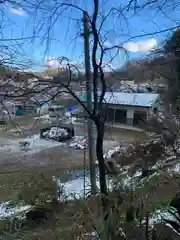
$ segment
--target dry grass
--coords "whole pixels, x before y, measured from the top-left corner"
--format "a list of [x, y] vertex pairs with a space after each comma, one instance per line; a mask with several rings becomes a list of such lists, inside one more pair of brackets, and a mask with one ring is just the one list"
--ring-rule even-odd
[[[93, 225], [97, 226], [96, 222], [92, 224], [93, 221], [99, 219], [100, 215], [100, 201], [97, 199], [89, 199], [86, 201], [81, 200], [77, 201], [71, 201], [67, 203], [60, 203], [58, 208], [54, 214], [49, 220], [46, 224], [37, 226], [32, 228], [24, 228], [14, 235], [13, 239], [36, 240], [66, 239], [75, 239], [71, 237], [79, 236], [81, 232], [92, 231], [93, 229]], [[15, 203], [19, 198], [24, 201], [28, 204], [32, 204], [36, 202], [43, 203], [47, 200], [53, 195], [56, 190], [54, 185], [52, 182], [52, 171], [44, 173], [15, 173], [0, 175], [1, 188], [0, 191], [0, 197], [1, 201], [5, 201], [10, 200]], [[1, 229], [3, 229], [2, 223], [7, 224], [7, 222], [1, 222]], [[5, 236], [3, 239], [6, 240]]]
[[73, 201], [66, 203], [61, 203], [56, 211], [53, 216], [49, 218], [48, 222], [32, 227], [28, 227], [24, 226], [15, 236], [15, 233], [13, 239], [36, 240], [52, 240], [56, 239], [63, 240], [68, 240], [77, 239], [77, 237], [86, 233], [89, 232], [95, 231], [94, 226], [96, 226], [96, 228], [100, 228], [100, 203], [99, 199], [95, 198], [91, 198], [86, 201], [81, 200], [77, 201]]
[[[40, 225], [31, 229], [22, 229], [18, 234], [18, 238], [13, 238], [13, 239], [36, 240], [55, 240], [53, 239], [62, 240], [71, 240], [75, 239], [83, 233], [95, 231], [94, 226], [99, 230], [101, 229], [101, 203], [99, 197], [93, 197], [86, 200], [72, 201], [60, 204], [53, 217], [44, 225]], [[4, 193], [4, 199], [12, 200], [16, 200], [17, 195], [15, 194], [20, 192], [27, 203], [30, 196], [40, 194], [41, 192], [52, 193], [50, 177], [54, 173], [50, 171], [46, 173], [46, 178], [42, 180], [41, 174], [35, 173], [8, 174], [3, 176], [0, 175], [1, 189], [1, 194]], [[170, 177], [167, 173], [163, 173], [160, 177], [148, 184], [136, 190], [133, 194], [133, 205], [138, 208], [143, 201], [144, 203], [144, 212], [154, 210], [168, 204], [168, 202], [175, 194], [178, 188], [178, 184], [180, 181], [176, 179], [176, 185], [173, 180], [176, 176]], [[119, 207], [119, 216], [122, 217], [132, 203], [131, 201], [130, 194], [124, 194], [124, 201]], [[44, 200], [46, 195], [40, 201]]]
[[112, 127], [106, 126], [105, 131], [105, 139], [108, 138], [109, 140], [110, 136], [113, 140], [120, 141], [125, 141], [129, 142], [140, 141], [146, 140], [148, 137], [146, 133], [144, 132], [137, 131], [129, 129], [125, 129], [111, 126]]
[[[57, 166], [42, 167], [38, 167], [28, 168], [24, 169], [24, 171], [12, 171], [1, 173], [0, 174], [0, 201], [15, 200], [17, 200], [17, 196], [20, 190], [22, 190], [22, 187], [26, 188], [26, 184], [30, 184], [34, 190], [34, 191], [38, 190], [36, 186], [37, 182], [40, 189], [45, 185], [50, 183], [52, 179], [52, 176], [55, 176], [61, 180], [62, 182], [67, 181], [72, 178], [71, 177], [71, 172], [76, 170], [82, 170], [82, 168], [73, 168], [73, 167], [68, 169], [68, 173], [65, 169]], [[40, 184], [39, 186], [39, 181], [42, 180], [42, 176], [44, 176], [44, 181], [42, 185]]]

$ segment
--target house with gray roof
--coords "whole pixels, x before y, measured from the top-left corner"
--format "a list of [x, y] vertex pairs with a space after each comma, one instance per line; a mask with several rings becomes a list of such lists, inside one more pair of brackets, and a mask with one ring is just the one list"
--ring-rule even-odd
[[[127, 124], [130, 125], [137, 126], [144, 120], [148, 120], [153, 113], [154, 109], [157, 109], [159, 101], [160, 101], [160, 95], [155, 93], [134, 93], [114, 92], [106, 92], [103, 103], [104, 107], [104, 111], [107, 111], [107, 121], [113, 123]], [[86, 92], [82, 92], [84, 93], [81, 93], [80, 97], [82, 101], [86, 102]]]

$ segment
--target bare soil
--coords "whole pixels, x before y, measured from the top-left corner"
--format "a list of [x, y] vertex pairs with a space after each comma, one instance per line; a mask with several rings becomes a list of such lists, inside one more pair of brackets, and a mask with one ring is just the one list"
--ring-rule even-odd
[[64, 147], [54, 147], [54, 148], [42, 150], [42, 151], [35, 154], [29, 155], [20, 156], [20, 155], [11, 157], [5, 156], [4, 156], [3, 160], [1, 157], [0, 167], [1, 165], [0, 172], [1, 173], [9, 172], [26, 171], [42, 171], [46, 169], [47, 168], [53, 170], [54, 168], [54, 170], [58, 169], [65, 170], [82, 167], [83, 165], [83, 155], [84, 155], [82, 150], [77, 150], [71, 149]]

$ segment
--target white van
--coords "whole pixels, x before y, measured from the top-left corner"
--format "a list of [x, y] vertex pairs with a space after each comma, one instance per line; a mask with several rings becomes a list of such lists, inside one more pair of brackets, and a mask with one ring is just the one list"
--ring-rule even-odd
[[54, 106], [49, 106], [49, 107], [48, 109], [50, 118], [61, 118], [65, 116], [65, 110], [64, 106], [60, 105], [52, 105]]

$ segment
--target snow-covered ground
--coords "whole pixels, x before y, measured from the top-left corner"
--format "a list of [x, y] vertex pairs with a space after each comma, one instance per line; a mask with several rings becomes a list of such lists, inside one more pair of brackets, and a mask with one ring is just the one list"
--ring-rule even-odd
[[[59, 186], [63, 188], [63, 190], [64, 194], [63, 194], [62, 198], [65, 198], [69, 200], [77, 199], [81, 199], [88, 196], [86, 195], [89, 195], [90, 191], [90, 176], [89, 172], [84, 175], [83, 171], [77, 173], [77, 178], [75, 177], [73, 178], [76, 178], [65, 183], [60, 183], [59, 181]], [[107, 185], [109, 190], [112, 189], [113, 182], [109, 179], [107, 179]], [[97, 172], [96, 176], [96, 180], [97, 188], [100, 189], [98, 174]]]
[[171, 221], [176, 221], [176, 219], [173, 215], [169, 213], [167, 209], [161, 209], [156, 210], [154, 214], [150, 217], [149, 222], [150, 225], [155, 225], [153, 224], [158, 223], [160, 222], [164, 219], [173, 220]]
[[[48, 140], [40, 138], [40, 134], [36, 134], [29, 137], [24, 138], [14, 139], [0, 138], [0, 153], [6, 154], [9, 155], [16, 153], [17, 154], [24, 154], [22, 155], [32, 154], [36, 153], [44, 149], [51, 148], [58, 146], [69, 146], [65, 143], [64, 143], [49, 139]], [[105, 140], [104, 143], [104, 148], [105, 152], [109, 151], [110, 149], [120, 145], [121, 144], [116, 141], [111, 141]], [[26, 142], [26, 140], [29, 144], [27, 151], [22, 151], [22, 149], [20, 145], [21, 142]], [[81, 138], [85, 138], [81, 136], [75, 136], [77, 137], [73, 140], [78, 140]]]
[[[41, 139], [39, 134], [37, 134], [30, 137], [21, 139], [7, 139], [0, 139], [0, 153], [2, 153], [7, 154], [7, 155], [16, 153], [17, 154], [32, 154], [40, 151], [44, 149], [51, 148], [58, 146], [64, 146], [64, 143], [58, 142], [57, 141]], [[19, 143], [22, 141], [27, 141], [29, 142], [29, 146], [27, 151], [22, 151], [22, 150]]]
[[29, 205], [23, 206], [25, 205], [15, 205], [11, 206], [10, 202], [3, 202], [5, 203], [1, 203], [0, 206], [0, 218], [4, 218], [14, 216], [21, 216], [21, 214], [22, 214], [31, 208], [31, 206]]
[[[76, 199], [81, 198], [82, 198], [89, 193], [90, 189], [90, 177], [89, 172], [86, 172], [85, 177], [83, 171], [79, 171], [71, 178], [73, 179], [69, 181], [59, 185], [63, 187], [65, 196], [69, 199], [73, 199], [72, 198], [74, 195]], [[121, 188], [130, 187], [132, 183], [134, 187], [140, 184], [141, 185], [161, 173], [158, 172], [153, 173], [155, 174], [150, 175], [148, 179], [145, 179], [139, 180], [140, 175], [141, 177], [141, 172], [138, 170], [134, 173], [132, 177], [128, 175], [128, 170], [128, 166], [127, 169], [123, 173], [122, 171], [122, 176], [119, 183], [121, 186]], [[174, 165], [168, 169], [170, 173], [171, 172], [176, 172], [178, 173], [180, 168], [180, 164], [176, 164]], [[111, 180], [107, 180], [107, 184], [109, 189], [112, 189], [113, 185], [113, 181]], [[97, 186], [99, 190], [98, 172], [97, 175]], [[84, 188], [85, 186], [85, 190], [84, 192]]]

